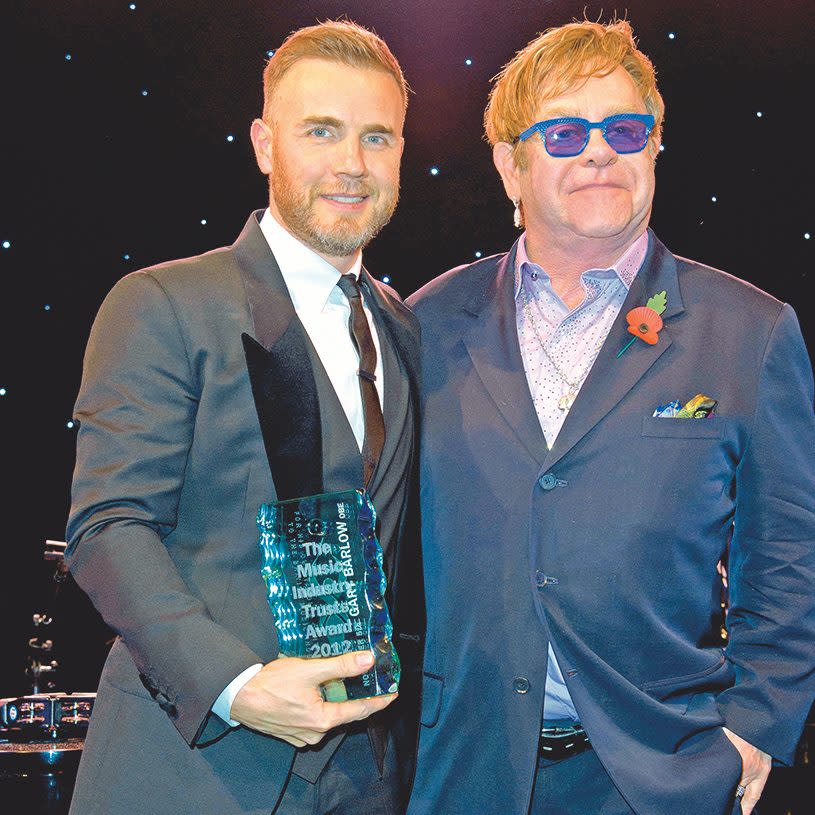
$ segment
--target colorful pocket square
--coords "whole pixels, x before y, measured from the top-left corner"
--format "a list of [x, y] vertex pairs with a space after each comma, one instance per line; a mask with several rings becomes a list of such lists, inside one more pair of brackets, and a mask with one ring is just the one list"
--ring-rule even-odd
[[681, 408], [680, 402], [677, 400], [673, 400], [665, 405], [659, 405], [653, 412], [653, 417], [669, 418], [673, 418]]
[[713, 415], [717, 405], [717, 401], [703, 394], [698, 394], [689, 401], [677, 412], [675, 418], [708, 418]]
[[664, 405], [657, 406], [652, 415], [653, 417], [666, 418], [709, 418], [714, 416], [717, 401], [703, 394], [698, 394], [681, 407], [679, 400], [674, 400]]

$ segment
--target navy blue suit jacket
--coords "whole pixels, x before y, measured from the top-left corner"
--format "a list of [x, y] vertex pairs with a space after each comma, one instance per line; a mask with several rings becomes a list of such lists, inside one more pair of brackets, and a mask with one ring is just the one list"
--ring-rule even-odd
[[[790, 761], [813, 696], [815, 657], [815, 426], [812, 371], [793, 309], [734, 277], [673, 255], [650, 233], [647, 258], [551, 451], [547, 449], [528, 390], [517, 338], [513, 289], [514, 251], [447, 272], [408, 300], [421, 322], [423, 336], [422, 503], [428, 625], [419, 763], [410, 814], [526, 815], [533, 783], [550, 637], [573, 699], [599, 758], [624, 797], [639, 815], [730, 813], [741, 766], [739, 754], [721, 730], [724, 725], [784, 763]], [[663, 328], [654, 347], [637, 340], [618, 360], [617, 353], [629, 339], [625, 314], [663, 289], [668, 294]], [[677, 397], [683, 403], [699, 392], [719, 400], [716, 419], [653, 419], [654, 407]], [[715, 566], [730, 544], [730, 641], [722, 648], [720, 582]]]

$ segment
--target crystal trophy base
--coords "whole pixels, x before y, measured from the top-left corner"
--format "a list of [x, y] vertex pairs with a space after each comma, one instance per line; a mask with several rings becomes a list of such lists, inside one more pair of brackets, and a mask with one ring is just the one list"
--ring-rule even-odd
[[262, 575], [267, 588], [267, 598], [274, 616], [281, 656], [306, 658], [331, 657], [350, 652], [369, 651], [374, 655], [374, 666], [362, 676], [334, 680], [322, 686], [324, 697], [329, 701], [364, 698], [397, 692], [400, 673], [400, 663], [392, 642], [392, 626], [385, 600], [386, 583], [382, 560], [382, 551], [375, 533], [375, 510], [366, 493], [359, 489], [313, 496], [261, 505], [257, 518], [262, 556]]

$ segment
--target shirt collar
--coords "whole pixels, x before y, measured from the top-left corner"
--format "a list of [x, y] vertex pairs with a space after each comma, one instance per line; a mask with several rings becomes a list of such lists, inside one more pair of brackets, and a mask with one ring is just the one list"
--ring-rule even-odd
[[[614, 273], [628, 290], [632, 283], [644, 260], [648, 247], [648, 234], [646, 229], [608, 269], [588, 269], [583, 273], [595, 271], [599, 272]], [[520, 293], [524, 266], [538, 270], [543, 274], [547, 274], [541, 267], [530, 260], [526, 250], [526, 230], [519, 239], [516, 255], [514, 295], [517, 300]]]
[[[279, 223], [267, 208], [264, 212], [259, 224], [279, 267], [292, 300], [296, 312], [322, 312], [335, 289], [341, 273], [326, 260], [296, 238]], [[358, 251], [352, 268], [347, 271], [358, 279], [361, 271], [362, 253]]]

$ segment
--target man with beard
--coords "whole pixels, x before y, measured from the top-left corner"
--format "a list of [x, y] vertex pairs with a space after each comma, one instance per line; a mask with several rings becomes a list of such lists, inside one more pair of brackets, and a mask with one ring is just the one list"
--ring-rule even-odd
[[[233, 246], [133, 273], [116, 285], [101, 307], [90, 336], [75, 415], [80, 425], [67, 558], [76, 579], [118, 636], [105, 666], [77, 782], [72, 813], [215, 813], [401, 813], [414, 759], [415, 715], [411, 672], [419, 669], [423, 611], [417, 542], [409, 524], [413, 495], [414, 383], [417, 364], [418, 326], [392, 290], [372, 278], [361, 264], [361, 250], [390, 219], [397, 201], [407, 88], [398, 63], [381, 38], [350, 22], [331, 22], [294, 32], [264, 70], [264, 113], [250, 128], [258, 165], [270, 181], [269, 207], [253, 213]], [[324, 703], [319, 686], [329, 680], [363, 674], [373, 663], [368, 652], [321, 659], [278, 658], [278, 642], [261, 575], [255, 515], [263, 502], [365, 487], [376, 507], [387, 578], [400, 574], [388, 598], [404, 670], [399, 696]]]

